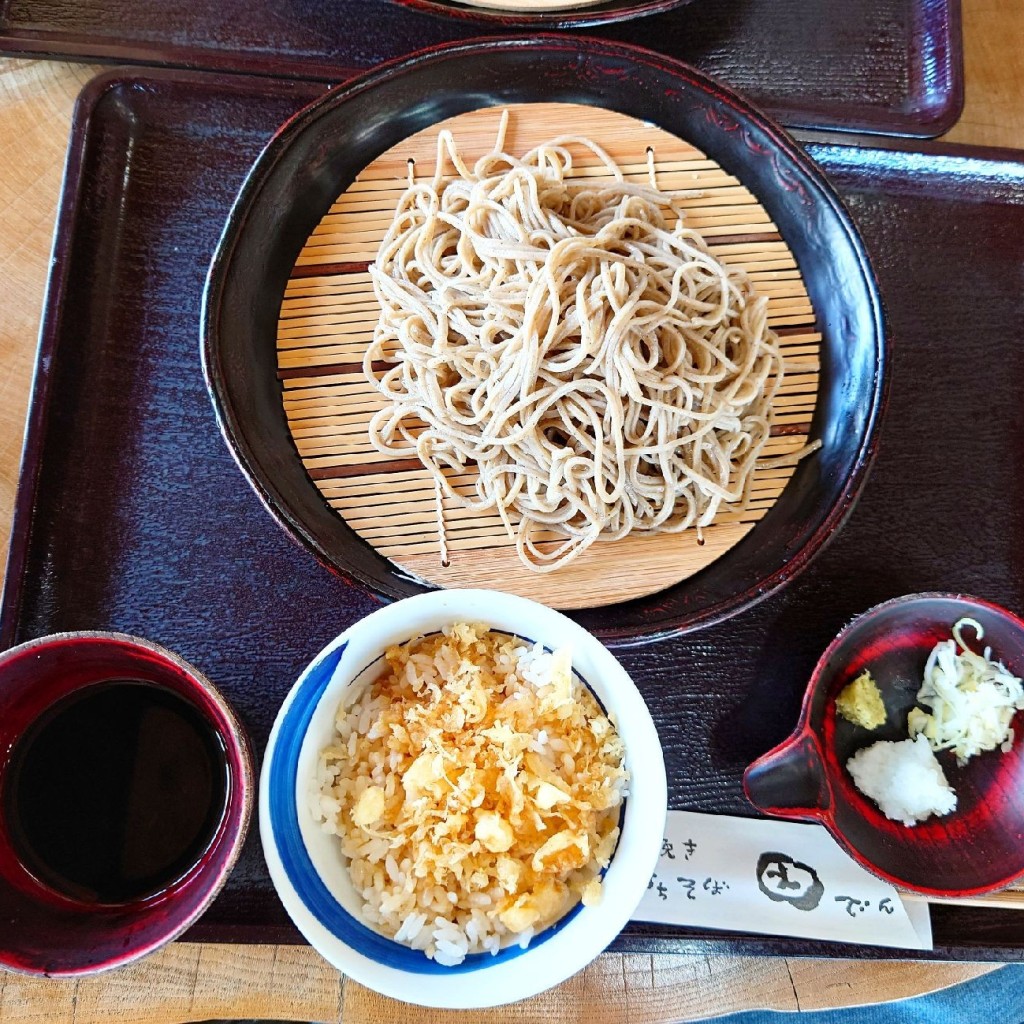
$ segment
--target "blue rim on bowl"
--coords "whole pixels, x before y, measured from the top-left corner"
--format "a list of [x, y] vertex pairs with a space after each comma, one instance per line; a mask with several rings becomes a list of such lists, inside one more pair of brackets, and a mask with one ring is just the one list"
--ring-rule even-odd
[[[660, 849], [667, 798], [665, 775], [657, 733], [641, 696], [617, 661], [600, 643], [562, 615], [526, 599], [488, 591], [453, 590], [424, 595], [383, 608], [346, 631], [316, 656], [289, 693], [272, 730], [260, 782], [260, 828], [271, 878], [291, 918], [314, 947], [342, 972], [384, 994], [424, 1005], [457, 1008], [481, 1007], [517, 1000], [551, 987], [583, 967], [615, 938], [641, 899]], [[574, 672], [615, 717], [626, 748], [626, 761], [632, 777], [622, 816], [622, 835], [605, 877], [603, 898], [596, 906], [576, 907], [523, 948], [511, 944], [496, 954], [472, 953], [458, 967], [442, 967], [421, 953], [377, 933], [357, 918], [360, 900], [349, 884], [337, 837], [324, 832], [306, 809], [319, 751], [329, 738], [342, 691], [368, 683], [379, 674], [384, 648], [459, 620], [478, 621], [551, 647], [569, 643], [573, 650]]]

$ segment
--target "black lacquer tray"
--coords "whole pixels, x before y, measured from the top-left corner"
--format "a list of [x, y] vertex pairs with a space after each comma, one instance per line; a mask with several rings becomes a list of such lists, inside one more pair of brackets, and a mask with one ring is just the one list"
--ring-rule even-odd
[[[695, 0], [665, 13], [590, 29], [594, 34], [642, 45], [682, 60], [719, 77], [790, 126], [882, 132], [927, 137], [943, 133], [957, 121], [963, 102], [960, 0]], [[306, 77], [335, 82], [416, 50], [492, 31], [505, 31], [508, 26], [419, 13], [392, 0], [0, 0], [0, 52]], [[595, 19], [607, 12], [595, 8]]]
[[[235, 193], [255, 155], [281, 122], [323, 91], [316, 83], [154, 71], [108, 74], [88, 86], [77, 109], [0, 624], [0, 642], [7, 645], [53, 631], [98, 628], [138, 634], [170, 647], [206, 673], [232, 702], [261, 752], [278, 706], [302, 666], [326, 641], [375, 606], [374, 598], [327, 572], [274, 525], [238, 470], [218, 433], [199, 364], [199, 307], [206, 268]], [[890, 318], [893, 383], [877, 461], [857, 509], [842, 531], [798, 581], [741, 616], [683, 639], [656, 643], [620, 654], [647, 700], [663, 737], [672, 808], [750, 815], [739, 784], [746, 764], [789, 734], [817, 654], [848, 619], [880, 600], [911, 591], [963, 589], [1019, 610], [1024, 604], [1024, 512], [1016, 496], [1024, 485], [1024, 411], [1018, 382], [1024, 379], [1024, 164], [1016, 154], [932, 146], [920, 150], [814, 144], [808, 147], [844, 196], [872, 253]], [[613, 947], [622, 950], [1024, 960], [1024, 915], [1017, 911], [941, 906], [933, 908], [935, 954], [631, 924]], [[225, 890], [189, 937], [223, 941], [294, 941], [298, 939], [272, 889], [254, 833]]]

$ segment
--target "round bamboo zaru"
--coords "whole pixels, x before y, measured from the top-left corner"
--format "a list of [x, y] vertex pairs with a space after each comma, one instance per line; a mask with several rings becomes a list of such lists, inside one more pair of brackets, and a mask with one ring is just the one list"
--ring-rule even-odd
[[[468, 165], [493, 146], [501, 108], [490, 107], [463, 114], [411, 136], [369, 164], [323, 217], [298, 257], [281, 305], [278, 333], [278, 361], [284, 408], [299, 456], [325, 499], [367, 543], [410, 575], [438, 585], [496, 587], [563, 608], [593, 607], [651, 594], [692, 575], [737, 543], [772, 505], [792, 475], [793, 467], [757, 469], [750, 504], [743, 510], [722, 510], [700, 540], [693, 528], [678, 534], [636, 534], [615, 542], [598, 542], [567, 567], [543, 575], [523, 567], [497, 515], [471, 512], [444, 500], [450, 564], [441, 564], [433, 480], [418, 460], [381, 455], [370, 443], [367, 422], [384, 401], [364, 377], [361, 364], [380, 312], [367, 270], [390, 223], [413, 160], [419, 177], [433, 174], [437, 131], [450, 128]], [[606, 149], [632, 180], [648, 181], [648, 146], [653, 150], [659, 188], [700, 190], [699, 196], [685, 200], [689, 225], [700, 230], [718, 259], [746, 268], [759, 292], [769, 297], [769, 322], [781, 337], [787, 367], [764, 457], [790, 453], [804, 445], [817, 397], [820, 337], [809, 298], [792, 254], [762, 206], [744, 186], [688, 143], [625, 115], [590, 106], [546, 103], [511, 106], [505, 150], [517, 155], [566, 131], [591, 137]], [[604, 169], [582, 159], [573, 174], [598, 178]], [[472, 490], [471, 469], [451, 480], [456, 490]]]

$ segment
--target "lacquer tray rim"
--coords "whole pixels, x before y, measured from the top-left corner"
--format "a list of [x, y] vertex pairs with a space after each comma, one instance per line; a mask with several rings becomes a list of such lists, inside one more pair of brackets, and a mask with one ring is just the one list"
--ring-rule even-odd
[[[42, 466], [53, 370], [62, 319], [62, 303], [67, 287], [80, 214], [79, 202], [88, 161], [91, 128], [97, 107], [105, 96], [123, 88], [142, 89], [148, 81], [156, 85], [192, 83], [218, 90], [246, 93], [252, 88], [243, 78], [166, 69], [139, 73], [137, 69], [112, 69], [91, 80], [81, 92], [74, 114], [53, 248], [52, 272], [46, 293], [10, 543], [10, 552], [0, 605], [0, 645], [10, 646], [19, 620], [25, 589], [24, 568], [32, 529], [36, 495]], [[963, 944], [942, 946], [932, 951], [909, 951], [811, 941], [782, 936], [688, 930], [667, 936], [659, 926], [632, 924], [610, 948], [624, 952], [706, 953], [709, 948], [738, 955], [798, 955], [870, 958], [933, 959], [988, 961], [1024, 960], [1024, 928], [1019, 945]], [[1010, 149], [943, 143], [916, 143], [911, 140], [860, 139], [828, 144], [851, 154], [862, 151], [905, 153], [970, 160], [997, 166], [986, 168], [990, 173], [1002, 165], [1024, 182], [1024, 154]], [[201, 922], [185, 937], [197, 941], [260, 942], [300, 942], [298, 936], [286, 927], [224, 922], [206, 925]], [[274, 83], [274, 87], [285, 91], [299, 84], [285, 80]], [[798, 133], [802, 142], [814, 141]]]
[[[899, 103], [882, 110], [855, 101], [831, 103], [831, 109], [782, 100], [765, 105], [776, 119], [789, 127], [845, 133], [871, 133], [927, 139], [946, 133], [959, 120], [964, 106], [964, 52], [961, 0], [903, 0], [926, 27], [918, 39], [922, 46], [908, 77], [911, 81]], [[18, 27], [10, 16], [11, 0], [0, 3], [0, 54], [58, 60], [71, 58], [84, 61], [219, 72], [238, 72], [277, 78], [303, 78], [338, 83], [374, 67], [350, 65], [321, 56], [274, 53], [272, 48], [262, 52], [236, 37], [227, 48], [162, 39], [154, 42], [133, 38], [118, 24], [111, 33], [53, 29], [47, 30]], [[923, 68], [937, 65], [942, 69], [943, 81], [939, 91], [928, 87]], [[450, 20], [454, 26], [471, 24], [473, 19], [460, 15], [445, 19], [435, 14], [425, 15], [435, 20]], [[572, 29], [608, 26], [604, 19], [599, 25], [580, 23]], [[489, 33], [487, 24], [476, 24], [481, 37]], [[560, 28], [557, 23], [539, 27], [541, 31]], [[502, 30], [516, 30], [515, 24], [504, 24]], [[642, 23], [643, 18], [632, 18], [628, 24]], [[406, 16], [414, 16], [411, 8], [405, 8]], [[700, 0], [707, 4], [723, 0]]]

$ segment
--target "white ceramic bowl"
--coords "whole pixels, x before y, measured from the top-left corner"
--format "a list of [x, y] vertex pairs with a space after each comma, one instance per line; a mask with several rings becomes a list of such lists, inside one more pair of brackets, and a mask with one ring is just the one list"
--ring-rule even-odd
[[[659, 739], [647, 707], [629, 676], [606, 648], [572, 620], [535, 602], [491, 590], [448, 590], [419, 595], [382, 608], [348, 629], [316, 656], [292, 688], [277, 717], [268, 744], [260, 782], [260, 831], [271, 878], [289, 915], [310, 944], [344, 974], [385, 995], [429, 1007], [476, 1008], [502, 1004], [528, 997], [555, 985], [582, 969], [617, 936], [638, 904], [655, 867], [663, 834], [667, 804], [666, 777]], [[481, 622], [551, 648], [571, 645], [574, 669], [614, 719], [624, 744], [630, 779], [619, 841], [604, 879], [602, 900], [594, 906], [580, 906], [533, 939], [525, 951], [514, 945], [499, 952], [471, 954], [457, 967], [446, 967], [370, 929], [359, 917], [361, 900], [352, 887], [337, 837], [324, 833], [309, 811], [319, 751], [331, 741], [335, 713], [346, 688], [367, 684], [381, 672], [385, 648], [458, 621]]]

